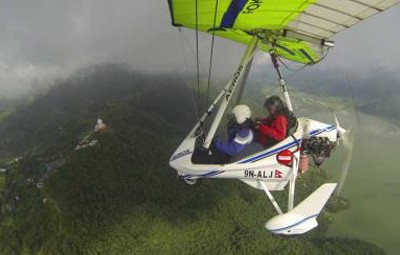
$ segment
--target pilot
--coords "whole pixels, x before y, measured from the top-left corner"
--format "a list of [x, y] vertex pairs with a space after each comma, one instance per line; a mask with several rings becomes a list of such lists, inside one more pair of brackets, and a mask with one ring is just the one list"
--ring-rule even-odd
[[258, 141], [266, 148], [267, 148], [286, 138], [288, 125], [288, 121], [286, 115], [287, 109], [282, 99], [278, 96], [270, 96], [264, 101], [264, 106], [269, 115], [265, 118], [260, 120], [256, 120], [255, 128], [258, 132]]

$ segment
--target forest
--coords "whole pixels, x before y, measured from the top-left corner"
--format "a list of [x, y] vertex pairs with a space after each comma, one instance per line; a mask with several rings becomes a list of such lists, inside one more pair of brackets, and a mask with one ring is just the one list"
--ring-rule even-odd
[[[214, 254], [385, 254], [384, 249], [360, 240], [344, 238], [325, 238], [321, 236], [331, 223], [331, 215], [340, 209], [332, 201], [319, 218], [320, 226], [309, 234], [290, 238], [272, 235], [265, 230], [264, 223], [275, 213], [262, 192], [255, 190], [236, 180], [205, 180], [193, 187], [189, 187], [178, 181], [174, 170], [168, 167], [169, 158], [181, 139], [195, 121], [193, 98], [194, 92], [181, 78], [168, 75], [143, 74], [122, 65], [102, 64], [85, 69], [66, 79], [60, 80], [52, 87], [31, 99], [11, 106], [8, 102], [0, 110], [0, 169], [7, 169], [2, 175], [0, 224], [0, 254]], [[330, 177], [324, 169], [313, 168], [298, 181], [295, 201], [300, 201]], [[78, 150], [74, 149], [84, 137], [98, 142], [94, 145]], [[97, 118], [102, 119], [108, 127], [105, 131], [92, 133]], [[286, 192], [276, 193], [278, 202], [286, 201]]]

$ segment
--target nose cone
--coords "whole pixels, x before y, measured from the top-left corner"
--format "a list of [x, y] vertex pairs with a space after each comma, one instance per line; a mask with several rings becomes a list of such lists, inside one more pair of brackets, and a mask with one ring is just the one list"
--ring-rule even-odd
[[316, 219], [317, 215], [312, 215], [307, 217], [296, 214], [293, 212], [289, 212], [284, 214], [276, 216], [272, 218], [266, 223], [265, 227], [270, 231], [275, 234], [290, 235], [302, 234], [307, 232], [318, 226]]

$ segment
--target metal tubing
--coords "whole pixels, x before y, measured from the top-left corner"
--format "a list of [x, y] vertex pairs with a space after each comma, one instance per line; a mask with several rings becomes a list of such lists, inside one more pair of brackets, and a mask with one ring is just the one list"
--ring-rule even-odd
[[196, 131], [203, 123], [211, 113], [215, 107], [216, 105], [222, 98], [225, 93], [226, 87], [216, 98], [206, 111], [203, 114], [200, 118], [200, 119], [193, 128], [190, 132], [188, 136], [189, 137], [193, 136]]
[[259, 180], [258, 183], [259, 181], [259, 183], [263, 188], [265, 192], [270, 200], [272, 204], [275, 208], [278, 213], [279, 214], [283, 214], [283, 212], [276, 201], [275, 200], [272, 195], [268, 188], [265, 184], [264, 182]]
[[293, 210], [294, 204], [295, 185], [296, 180], [298, 172], [298, 160], [295, 156], [294, 158], [292, 167], [291, 178], [291, 179], [289, 183], [289, 187], [288, 202], [288, 212], [292, 210]]
[[234, 92], [237, 84], [242, 77], [245, 71], [245, 67], [253, 57], [256, 48], [259, 40], [257, 36], [254, 36], [250, 42], [242, 58], [238, 67], [231, 80], [227, 85], [223, 91], [224, 97], [222, 97], [222, 102], [220, 106], [208, 133], [204, 143], [204, 148], [209, 148], [209, 147], [214, 136], [225, 112], [227, 106], [232, 97], [231, 96]]
[[271, 60], [276, 71], [278, 76], [279, 82], [280, 87], [281, 85], [282, 90], [282, 94], [283, 94], [286, 105], [289, 111], [293, 112], [293, 108], [289, 94], [288, 89], [287, 91], [286, 83], [282, 75], [276, 55], [274, 51], [274, 48], [273, 43], [270, 52]]
[[239, 87], [238, 96], [236, 100], [235, 105], [239, 104], [241, 101], [244, 90], [249, 73], [252, 65], [253, 59], [251, 59], [248, 63], [245, 68], [244, 74], [241, 80], [239, 85], [237, 86]]

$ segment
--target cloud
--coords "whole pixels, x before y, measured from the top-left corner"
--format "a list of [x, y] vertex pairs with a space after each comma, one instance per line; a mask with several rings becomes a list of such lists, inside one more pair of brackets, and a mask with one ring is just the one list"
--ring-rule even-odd
[[[56, 1], [50, 0], [26, 1], [2, 0], [0, 6], [0, 95], [5, 96], [12, 92], [20, 93], [33, 82], [46, 81], [58, 75], [65, 76], [82, 67], [103, 62], [126, 63], [133, 68], [150, 72], [163, 72], [186, 73], [195, 71], [195, 56], [190, 47], [194, 48], [194, 30], [183, 29], [184, 39], [176, 27], [172, 27], [167, 1], [89, 0], [64, 0]], [[400, 42], [397, 24], [400, 24], [400, 9], [396, 7], [384, 14], [376, 16], [337, 36], [337, 47], [326, 61], [321, 64], [321, 68], [330, 68], [346, 65], [354, 67], [363, 66], [367, 68], [377, 64], [387, 67], [399, 66], [400, 52], [396, 49]], [[223, 39], [216, 39], [213, 75], [223, 77], [230, 77], [245, 47]], [[200, 35], [200, 58], [202, 65], [201, 72], [207, 75], [210, 46], [210, 35]], [[265, 63], [265, 59], [261, 58], [258, 62]], [[189, 48], [186, 39], [191, 44]]]

